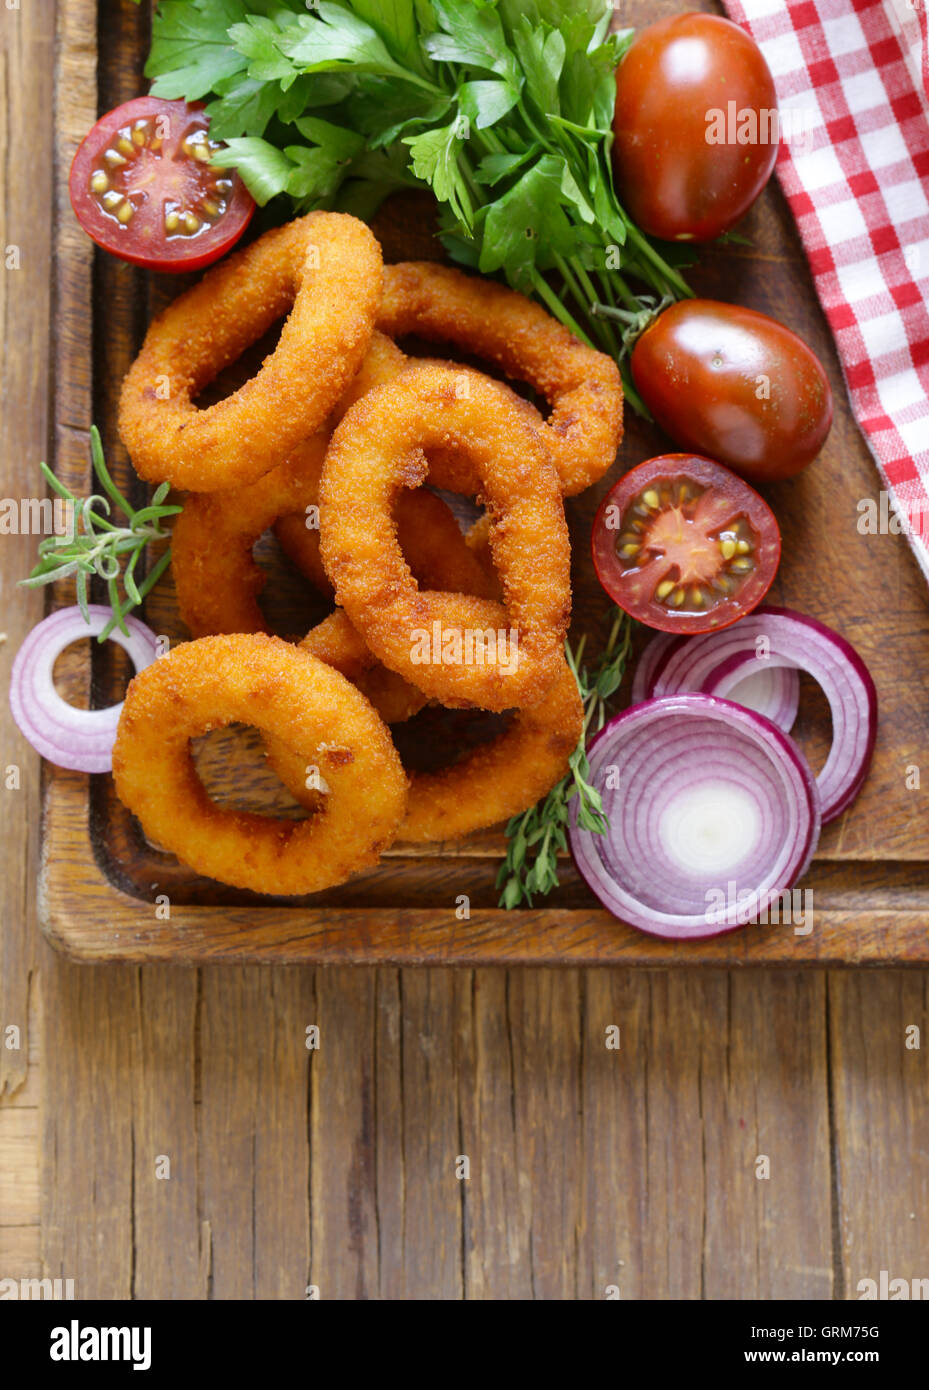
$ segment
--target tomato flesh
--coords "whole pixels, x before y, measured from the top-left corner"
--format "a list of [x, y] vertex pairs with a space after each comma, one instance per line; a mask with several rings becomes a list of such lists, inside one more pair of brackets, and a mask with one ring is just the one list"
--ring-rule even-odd
[[824, 369], [813, 351], [787, 327], [759, 312], [711, 300], [687, 300], [671, 306], [638, 339], [629, 362], [636, 387], [656, 421], [679, 446], [716, 458], [750, 481], [764, 483], [793, 476], [811, 463], [825, 443], [833, 420], [833, 398]]
[[240, 238], [256, 207], [237, 172], [210, 163], [223, 146], [209, 136], [209, 120], [200, 106], [142, 96], [115, 109], [99, 120], [79, 147], [68, 178], [72, 205], [80, 224], [99, 246], [123, 259], [155, 270], [182, 271], [198, 269], [216, 260]]
[[782, 548], [777, 523], [765, 501], [738, 477], [710, 459], [682, 454], [663, 456], [647, 461], [625, 475], [603, 500], [595, 518], [592, 536], [593, 561], [601, 584], [619, 606], [646, 625], [667, 632], [693, 634], [723, 629], [749, 612], [764, 598], [776, 574]]
[[639, 32], [617, 70], [617, 96], [614, 120], [613, 160], [619, 199], [641, 230], [662, 239], [707, 241], [729, 230], [744, 216], [771, 176], [778, 152], [777, 101], [773, 78], [755, 41], [734, 23], [715, 15], [691, 13], [660, 20]]

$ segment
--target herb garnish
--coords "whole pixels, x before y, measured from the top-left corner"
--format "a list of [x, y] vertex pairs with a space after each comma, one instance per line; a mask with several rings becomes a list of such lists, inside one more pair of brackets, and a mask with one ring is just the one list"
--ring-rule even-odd
[[[135, 569], [147, 545], [170, 538], [160, 523], [183, 510], [179, 505], [164, 505], [171, 485], [162, 482], [146, 506], [134, 510], [114, 483], [105, 463], [99, 432], [95, 426], [90, 431], [93, 470], [106, 495], [93, 494], [82, 500], [67, 488], [43, 461], [39, 466], [50, 487], [73, 506], [67, 535], [49, 535], [38, 544], [39, 560], [28, 579], [19, 582], [25, 587], [37, 587], [75, 576], [77, 602], [88, 623], [88, 581], [95, 575], [105, 580], [113, 615], [97, 639], [105, 642], [116, 625], [128, 636], [124, 615], [141, 604], [170, 564], [170, 549], [163, 554], [141, 582], [135, 580]], [[128, 525], [117, 525], [107, 519], [112, 513], [111, 503], [126, 515]]]
[[498, 874], [497, 887], [502, 889], [500, 906], [510, 909], [524, 903], [532, 907], [533, 895], [545, 895], [558, 885], [557, 854], [567, 851], [567, 830], [572, 800], [578, 798], [577, 821], [582, 828], [602, 834], [609, 828], [603, 812], [601, 794], [590, 782], [590, 769], [586, 750], [589, 739], [602, 729], [610, 712], [608, 703], [620, 686], [630, 652], [633, 623], [627, 614], [615, 607], [610, 610], [611, 630], [602, 654], [589, 669], [582, 664], [586, 638], [582, 638], [575, 651], [566, 643], [566, 655], [581, 692], [585, 714], [583, 732], [569, 762], [569, 772], [549, 793], [545, 799], [507, 823], [508, 852]]

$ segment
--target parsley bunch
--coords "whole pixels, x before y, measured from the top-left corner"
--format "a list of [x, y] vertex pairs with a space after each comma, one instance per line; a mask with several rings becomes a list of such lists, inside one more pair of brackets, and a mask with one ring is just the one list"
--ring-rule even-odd
[[622, 360], [634, 320], [689, 291], [677, 268], [691, 253], [653, 243], [629, 220], [614, 192], [610, 155], [616, 67], [633, 33], [609, 33], [612, 0], [237, 0], [164, 0], [156, 12], [147, 71], [157, 96], [207, 101], [212, 133], [228, 145], [218, 158], [237, 169], [259, 204], [284, 195], [298, 212], [332, 206], [369, 220], [386, 195], [404, 188], [430, 187], [441, 206], [440, 236], [453, 260], [486, 274], [502, 274], [512, 286], [537, 297], [576, 334]]
[[610, 712], [609, 701], [619, 688], [629, 658], [633, 624], [628, 615], [616, 607], [610, 610], [611, 628], [608, 640], [598, 660], [589, 669], [583, 665], [584, 637], [574, 651], [566, 643], [566, 655], [577, 681], [584, 707], [584, 726], [577, 746], [571, 756], [567, 775], [550, 791], [546, 798], [507, 823], [508, 852], [498, 874], [497, 887], [501, 889], [500, 906], [510, 909], [524, 903], [531, 907], [534, 895], [545, 895], [558, 885], [557, 854], [568, 849], [567, 832], [572, 801], [577, 797], [577, 824], [582, 828], [602, 835], [608, 828], [600, 793], [590, 781], [590, 769], [586, 749], [590, 737], [602, 729]]

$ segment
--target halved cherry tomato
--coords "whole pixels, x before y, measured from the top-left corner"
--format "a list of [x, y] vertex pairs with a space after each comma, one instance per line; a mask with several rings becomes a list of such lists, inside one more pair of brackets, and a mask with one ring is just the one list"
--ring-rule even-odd
[[619, 606], [646, 625], [665, 632], [692, 634], [721, 630], [750, 612], [765, 596], [777, 572], [782, 541], [775, 517], [762, 498], [736, 475], [708, 458], [673, 453], [648, 460], [627, 473], [604, 498], [595, 518], [592, 535], [593, 560], [600, 583]]
[[717, 459], [755, 484], [790, 478], [810, 464], [820, 451], [832, 426], [833, 404], [829, 383], [819, 359], [795, 333], [767, 315], [738, 306], [709, 300], [686, 300], [669, 307], [638, 339], [631, 357], [632, 377], [641, 396], [657, 422], [678, 446]]
[[217, 260], [240, 238], [256, 207], [237, 172], [213, 166], [209, 160], [223, 146], [209, 137], [209, 119], [198, 105], [146, 96], [129, 101], [103, 116], [80, 144], [72, 164], [69, 180], [70, 199], [78, 220], [97, 245], [123, 259], [154, 270], [177, 272], [197, 270]]
[[778, 149], [777, 100], [772, 76], [757, 43], [735, 24], [716, 15], [690, 13], [661, 20], [640, 31], [617, 69], [613, 157], [619, 199], [642, 231], [667, 240], [710, 240], [733, 227], [755, 201], [772, 173]]

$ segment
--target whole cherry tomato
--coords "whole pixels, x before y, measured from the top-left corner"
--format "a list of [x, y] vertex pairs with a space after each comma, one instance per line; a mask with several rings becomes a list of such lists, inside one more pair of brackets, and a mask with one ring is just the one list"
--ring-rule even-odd
[[599, 580], [612, 599], [629, 614], [649, 626], [662, 631], [688, 635], [721, 630], [747, 614], [761, 602], [773, 582], [781, 555], [781, 539], [776, 519], [762, 497], [732, 472], [707, 458], [677, 453], [648, 460], [625, 474], [601, 502], [592, 528], [592, 556]]
[[768, 316], [745, 308], [709, 300], [687, 300], [669, 307], [639, 338], [632, 352], [631, 367], [634, 383], [655, 420], [679, 446], [718, 459], [752, 482], [762, 483], [790, 477], [805, 468], [819, 453], [831, 428], [833, 413], [832, 393], [820, 360], [795, 333]]
[[713, 15], [690, 13], [657, 22], [638, 34], [618, 68], [613, 157], [619, 199], [641, 230], [665, 240], [711, 240], [734, 226], [754, 203], [773, 171], [778, 143], [777, 101], [773, 80], [761, 51], [750, 36], [732, 22]]

